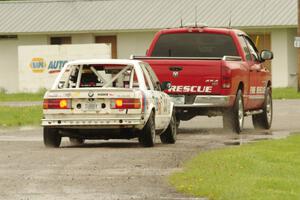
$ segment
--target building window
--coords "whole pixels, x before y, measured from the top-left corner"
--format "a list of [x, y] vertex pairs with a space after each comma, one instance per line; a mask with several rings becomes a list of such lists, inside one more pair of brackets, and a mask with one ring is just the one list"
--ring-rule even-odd
[[50, 40], [50, 44], [53, 45], [58, 45], [67, 44], [71, 44], [71, 37], [51, 37]]
[[13, 39], [18, 39], [17, 35], [0, 35], [0, 40], [4, 40]]

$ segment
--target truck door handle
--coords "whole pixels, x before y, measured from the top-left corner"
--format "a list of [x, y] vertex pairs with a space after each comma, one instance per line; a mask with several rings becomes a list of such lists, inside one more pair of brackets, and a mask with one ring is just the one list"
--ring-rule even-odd
[[180, 71], [184, 68], [180, 66], [172, 66], [168, 68], [170, 69], [168, 70], [173, 71]]

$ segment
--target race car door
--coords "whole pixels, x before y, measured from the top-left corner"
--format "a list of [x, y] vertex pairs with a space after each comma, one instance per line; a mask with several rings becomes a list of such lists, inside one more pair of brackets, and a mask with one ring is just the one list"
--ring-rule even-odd
[[164, 129], [167, 125], [169, 123], [170, 117], [169, 112], [170, 114], [170, 104], [169, 99], [167, 94], [161, 91], [160, 84], [159, 80], [157, 78], [149, 65], [145, 63], [142, 63], [141, 66], [144, 73], [145, 78], [149, 84], [152, 88], [153, 100], [156, 108], [155, 113], [155, 122], [157, 129]]

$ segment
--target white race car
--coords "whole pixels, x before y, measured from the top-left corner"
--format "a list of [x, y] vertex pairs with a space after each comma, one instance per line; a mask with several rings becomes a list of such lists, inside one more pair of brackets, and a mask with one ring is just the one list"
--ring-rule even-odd
[[156, 134], [160, 135], [161, 143], [175, 143], [177, 130], [175, 114], [170, 97], [162, 91], [170, 87], [170, 82], [160, 83], [152, 69], [147, 63], [135, 60], [125, 60], [103, 59], [99, 60], [80, 60], [67, 63], [63, 68], [57, 78], [53, 86], [44, 96], [42, 125], [44, 128], [44, 143], [46, 147], [60, 147], [62, 137], [69, 137], [72, 144], [82, 144], [85, 139], [125, 139], [138, 138], [141, 145], [148, 147], [154, 146], [155, 142]]

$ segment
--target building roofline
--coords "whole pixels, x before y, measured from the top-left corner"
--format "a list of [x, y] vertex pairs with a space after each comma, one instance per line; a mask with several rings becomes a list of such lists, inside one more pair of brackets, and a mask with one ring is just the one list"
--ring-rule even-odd
[[[157, 32], [161, 30], [168, 29], [179, 28], [181, 27], [168, 27], [170, 28], [166, 28], [140, 29], [121, 29], [101, 30], [95, 30], [75, 31], [57, 31], [43, 32], [45, 31], [39, 32], [0, 32], [0, 35], [51, 35], [60, 34], [64, 35], [71, 34], [91, 34], [98, 35], [96, 34], [115, 33], [128, 33], [137, 32], [141, 33], [146, 32]], [[252, 30], [254, 29], [260, 31], [269, 31], [275, 29], [282, 29], [297, 28], [297, 25], [288, 25], [286, 26], [278, 25], [276, 26], [243, 26], [231, 27], [231, 29], [250, 30], [248, 29]], [[228, 29], [228, 27], [207, 27], [210, 28], [221, 28]]]
[[122, 1], [120, 0], [13, 0], [11, 1], [0, 1], [0, 4], [7, 4], [20, 3], [27, 4], [31, 3], [29, 4], [35, 3], [33, 4], [44, 3], [58, 3], [63, 2], [61, 3], [69, 2], [67, 3], [80, 2], [85, 2], [92, 1], [90, 2], [97, 1]]

